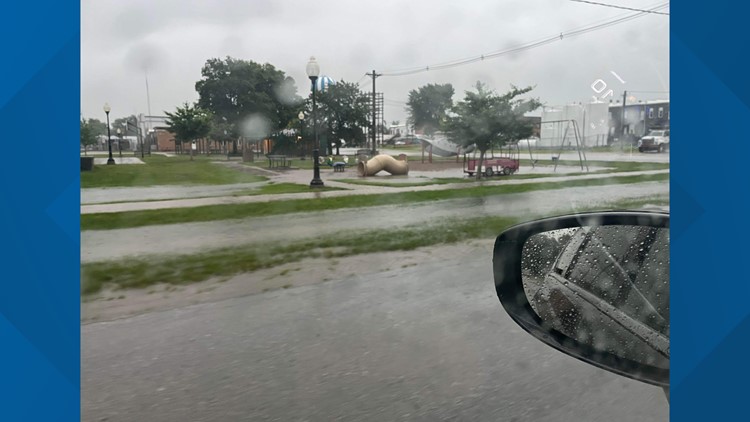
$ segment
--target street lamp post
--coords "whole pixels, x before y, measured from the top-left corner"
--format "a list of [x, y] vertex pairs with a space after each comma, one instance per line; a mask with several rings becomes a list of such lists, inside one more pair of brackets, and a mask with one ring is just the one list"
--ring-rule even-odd
[[312, 112], [314, 132], [314, 139], [315, 143], [313, 151], [314, 169], [314, 176], [310, 184], [310, 188], [319, 188], [324, 187], [324, 184], [320, 177], [319, 156], [319, 143], [317, 122], [316, 109], [316, 83], [319, 73], [319, 66], [314, 57], [311, 57], [306, 67], [306, 72], [312, 83], [312, 95], [313, 107]]
[[299, 143], [298, 147], [300, 148], [301, 154], [301, 159], [305, 159], [306, 152], [306, 148], [305, 146], [306, 142], [304, 138], [303, 137], [304, 125], [304, 121], [305, 115], [303, 111], [299, 111], [298, 117], [300, 121], [300, 132], [297, 138]]
[[143, 160], [144, 156], [144, 152], [145, 144], [140, 127], [138, 127], [138, 134], [140, 139], [141, 147], [141, 157]]
[[115, 162], [112, 155], [111, 140], [111, 136], [109, 118], [109, 114], [111, 110], [111, 108], [108, 103], [105, 103], [103, 109], [106, 115], [107, 123], [108, 143], [109, 157], [107, 163], [107, 165], [113, 165], [116, 163]]
[[118, 126], [117, 130], [118, 140], [118, 149], [120, 158], [122, 158], [122, 152], [121, 148], [122, 138], [122, 132], [120, 128]]

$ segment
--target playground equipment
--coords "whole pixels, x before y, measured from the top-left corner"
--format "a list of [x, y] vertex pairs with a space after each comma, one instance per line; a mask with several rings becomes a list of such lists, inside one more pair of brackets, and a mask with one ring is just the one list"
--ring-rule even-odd
[[541, 121], [542, 125], [549, 124], [556, 124], [560, 128], [564, 127], [563, 135], [561, 139], [559, 148], [556, 157], [553, 152], [552, 159], [554, 162], [554, 170], [555, 172], [560, 159], [561, 154], [566, 146], [571, 147], [572, 145], [572, 141], [568, 139], [568, 134], [572, 132], [572, 138], [575, 142], [575, 148], [578, 153], [581, 170], [589, 171], [589, 168], [578, 125], [576, 120], [555, 120]]
[[461, 146], [449, 140], [442, 134], [439, 133], [431, 138], [423, 135], [416, 137], [422, 142], [423, 150], [428, 150], [430, 154], [434, 154], [439, 156], [446, 157], [456, 156], [460, 154]]
[[366, 162], [361, 160], [358, 164], [358, 173], [360, 177], [373, 176], [382, 170], [386, 171], [392, 175], [407, 175], [409, 170], [406, 155], [402, 154], [400, 155], [398, 160], [389, 155], [381, 154], [372, 158]]
[[478, 151], [474, 151], [471, 157], [464, 153], [464, 173], [466, 173], [471, 177], [475, 173], [482, 172], [486, 177], [490, 177], [496, 174], [511, 175], [520, 169], [520, 153], [518, 143], [500, 149], [500, 155], [496, 156], [493, 149], [486, 154], [480, 169]]

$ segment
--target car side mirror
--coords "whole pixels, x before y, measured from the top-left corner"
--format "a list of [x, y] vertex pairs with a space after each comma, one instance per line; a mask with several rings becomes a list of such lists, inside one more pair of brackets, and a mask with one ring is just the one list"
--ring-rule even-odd
[[669, 387], [669, 215], [664, 213], [640, 212], [606, 212], [573, 215], [546, 219], [514, 226], [501, 234], [496, 240], [493, 261], [496, 290], [501, 303], [513, 320], [525, 330], [543, 342], [569, 355], [606, 370], [651, 384]]

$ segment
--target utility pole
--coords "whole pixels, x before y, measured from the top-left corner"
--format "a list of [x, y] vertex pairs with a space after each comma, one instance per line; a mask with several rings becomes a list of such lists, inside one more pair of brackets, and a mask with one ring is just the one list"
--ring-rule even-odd
[[623, 142], [625, 139], [626, 132], [625, 123], [625, 119], [626, 115], [625, 110], [627, 94], [627, 93], [626, 89], [623, 93], [622, 111], [621, 116], [621, 120], [622, 130]]
[[151, 130], [150, 124], [150, 120], [152, 115], [150, 105], [150, 96], [148, 78], [148, 69], [145, 69], [144, 72], [147, 101], [147, 109], [149, 117], [149, 120], [147, 130]]
[[372, 126], [371, 133], [372, 151], [373, 157], [376, 153], [376, 129], [377, 125], [376, 118], [376, 78], [382, 74], [377, 74], [374, 69], [371, 74], [366, 74], [372, 77]]

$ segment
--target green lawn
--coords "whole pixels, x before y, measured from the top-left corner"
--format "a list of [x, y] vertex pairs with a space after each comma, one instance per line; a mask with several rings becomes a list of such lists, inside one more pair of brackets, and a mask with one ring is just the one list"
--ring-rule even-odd
[[191, 161], [188, 155], [169, 157], [158, 155], [153, 155], [142, 160], [147, 164], [117, 165], [96, 165], [93, 171], [87, 172], [81, 172], [81, 188], [118, 187], [137, 187], [161, 185], [215, 185], [254, 182], [268, 180], [263, 177], [240, 172], [211, 162], [217, 157], [215, 156], [208, 157], [198, 156]]

